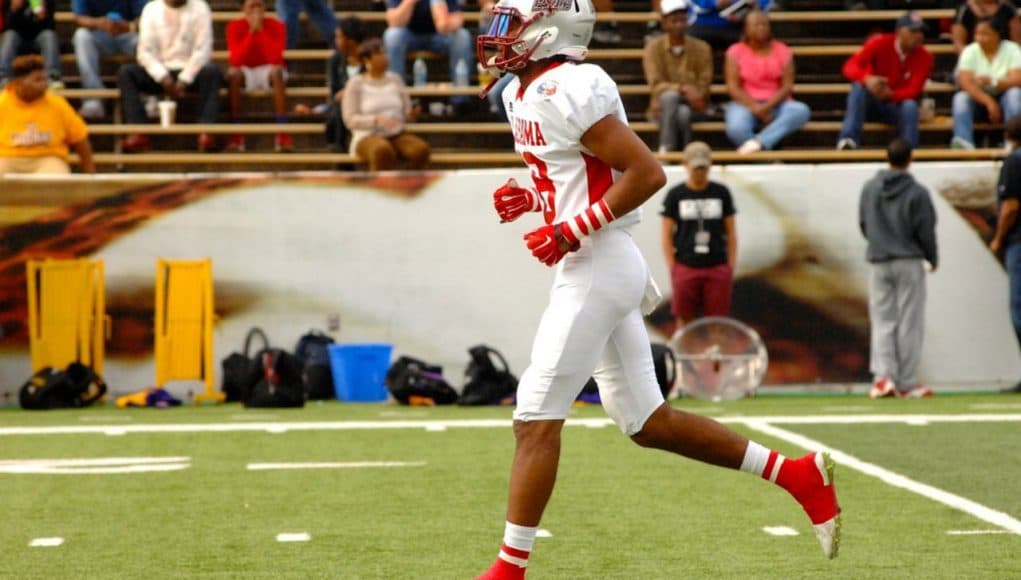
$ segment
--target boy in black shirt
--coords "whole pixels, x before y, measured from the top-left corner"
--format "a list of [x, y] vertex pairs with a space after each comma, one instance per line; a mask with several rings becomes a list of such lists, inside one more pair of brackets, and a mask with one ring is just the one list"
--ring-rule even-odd
[[662, 244], [673, 287], [671, 310], [677, 320], [678, 328], [695, 319], [701, 310], [701, 316], [729, 316], [733, 275], [736, 258], [737, 237], [734, 219], [735, 209], [729, 189], [721, 184], [709, 181], [711, 150], [705, 142], [697, 141], [689, 144], [684, 151], [688, 177], [685, 183], [673, 187], [667, 194], [661, 214], [663, 218]]

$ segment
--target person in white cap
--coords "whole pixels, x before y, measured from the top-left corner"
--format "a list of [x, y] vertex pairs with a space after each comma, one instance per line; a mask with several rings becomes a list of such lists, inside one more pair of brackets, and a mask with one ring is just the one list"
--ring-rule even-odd
[[663, 34], [652, 38], [645, 46], [643, 56], [644, 74], [651, 91], [649, 115], [660, 123], [659, 148], [661, 153], [682, 148], [692, 139], [692, 121], [706, 113], [709, 101], [709, 92], [713, 74], [712, 52], [709, 44], [687, 34], [689, 5], [687, 0], [662, 0], [661, 5]]

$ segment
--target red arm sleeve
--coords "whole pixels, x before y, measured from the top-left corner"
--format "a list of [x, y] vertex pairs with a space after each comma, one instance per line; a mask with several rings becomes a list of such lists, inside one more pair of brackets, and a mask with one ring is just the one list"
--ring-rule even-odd
[[843, 67], [843, 75], [849, 80], [853, 82], [864, 82], [865, 78], [871, 73], [871, 61], [878, 45], [880, 41], [881, 36], [877, 35], [867, 41], [859, 51], [848, 58]]
[[911, 74], [909, 82], [892, 92], [891, 100], [895, 102], [900, 102], [906, 100], [918, 100], [922, 94], [926, 80], [929, 78], [933, 65], [933, 57], [931, 53], [922, 48], [922, 52], [917, 59], [915, 59], [911, 66]]
[[268, 64], [283, 66], [284, 62], [283, 54], [286, 46], [286, 28], [284, 24], [278, 20], [267, 17], [264, 26], [266, 45], [264, 49]]
[[243, 65], [246, 55], [250, 48], [251, 40], [251, 36], [248, 32], [247, 22], [243, 19], [240, 19], [229, 22], [226, 29], [227, 45], [228, 49], [230, 66], [235, 67], [239, 67]]

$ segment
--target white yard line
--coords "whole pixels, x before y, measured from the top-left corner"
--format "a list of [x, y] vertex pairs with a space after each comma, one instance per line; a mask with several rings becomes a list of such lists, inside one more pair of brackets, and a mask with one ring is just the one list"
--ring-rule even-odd
[[[455, 428], [508, 428], [512, 426], [512, 419], [464, 419], [438, 420], [350, 421], [304, 422], [203, 423], [108, 425], [65, 425], [34, 427], [0, 427], [0, 436], [77, 434], [142, 433], [182, 433], [260, 431], [274, 433], [294, 431], [418, 429], [439, 431]], [[714, 419], [726, 424], [865, 424], [896, 423], [907, 424], [993, 422], [1021, 422], [1021, 413], [990, 413], [957, 415], [903, 415], [892, 414], [862, 415], [834, 415], [719, 417]], [[613, 425], [609, 418], [587, 418], [583, 419], [568, 419], [566, 425], [571, 426], [602, 427]]]
[[64, 543], [64, 539], [60, 537], [45, 537], [41, 538], [35, 538], [29, 542], [29, 547], [58, 547]]
[[414, 467], [423, 466], [427, 463], [423, 461], [413, 462], [389, 461], [380, 461], [376, 462], [304, 462], [250, 463], [245, 467], [249, 470], [274, 470], [297, 469], [334, 469], [357, 468], [365, 468]]
[[948, 535], [990, 535], [1007, 534], [1011, 532], [1005, 530], [949, 530], [945, 532]]
[[793, 528], [786, 526], [766, 526], [761, 529], [766, 533], [775, 536], [795, 536], [799, 535], [799, 532]]
[[311, 535], [306, 532], [300, 532], [298, 533], [281, 533], [277, 534], [276, 539], [279, 542], [307, 542], [311, 540]]
[[809, 450], [818, 451], [827, 451], [841, 467], [855, 470], [877, 478], [889, 485], [904, 489], [963, 512], [1015, 534], [1021, 534], [1021, 522], [1007, 514], [993, 509], [963, 497], [914, 480], [874, 464], [863, 461], [851, 455], [799, 434], [772, 425], [765, 421], [750, 421], [745, 424], [754, 430]]

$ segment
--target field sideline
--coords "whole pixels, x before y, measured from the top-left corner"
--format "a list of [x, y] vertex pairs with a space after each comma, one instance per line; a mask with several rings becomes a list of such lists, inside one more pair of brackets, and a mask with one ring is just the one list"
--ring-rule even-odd
[[[247, 410], [235, 405], [167, 410], [117, 410], [107, 407], [37, 413], [0, 408], [0, 483], [8, 513], [0, 532], [0, 578], [469, 578], [489, 565], [499, 545], [513, 439], [508, 408], [425, 408], [317, 403], [300, 410]], [[633, 446], [597, 407], [576, 408], [565, 434], [559, 481], [529, 568], [529, 578], [1021, 578], [1021, 492], [1021, 398], [1001, 395], [949, 395], [926, 400], [870, 401], [861, 396], [768, 397], [718, 405], [682, 399], [676, 406], [720, 419], [743, 434], [792, 456], [804, 453], [803, 448], [829, 448], [838, 462], [837, 483], [845, 518], [840, 558], [825, 561], [801, 509], [780, 490], [749, 475], [717, 469]]]

